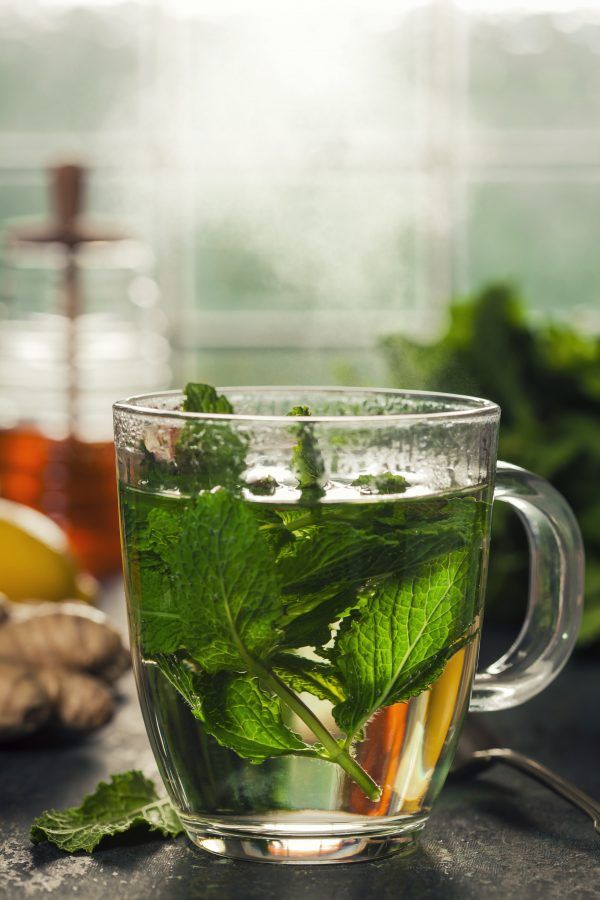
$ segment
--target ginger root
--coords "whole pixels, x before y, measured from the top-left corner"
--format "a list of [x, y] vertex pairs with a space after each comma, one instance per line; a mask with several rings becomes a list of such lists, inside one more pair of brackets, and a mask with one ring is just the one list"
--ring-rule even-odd
[[9, 616], [9, 607], [10, 605], [8, 600], [4, 594], [0, 594], [0, 626]]
[[27, 608], [4, 602], [0, 606], [0, 742], [24, 737], [43, 729], [54, 731], [78, 733], [89, 731], [106, 723], [114, 713], [115, 701], [110, 685], [131, 665], [129, 655], [117, 631], [109, 625], [104, 615], [80, 603], [41, 604]]
[[[75, 614], [67, 611], [41, 610], [27, 619], [7, 622], [0, 628], [0, 659], [22, 662], [35, 666], [58, 666], [93, 673], [108, 669], [120, 655], [122, 645], [120, 635], [110, 626], [80, 613]], [[115, 678], [124, 671], [122, 667], [113, 674]]]
[[57, 668], [45, 667], [38, 670], [38, 679], [45, 690], [53, 706], [54, 715], [59, 726], [70, 731], [85, 732], [101, 726], [111, 718], [114, 710], [114, 697], [108, 686], [97, 678], [81, 673]]
[[52, 709], [52, 704], [44, 688], [38, 679], [35, 671], [23, 665], [0, 662], [0, 739], [9, 740], [37, 732], [49, 719]]

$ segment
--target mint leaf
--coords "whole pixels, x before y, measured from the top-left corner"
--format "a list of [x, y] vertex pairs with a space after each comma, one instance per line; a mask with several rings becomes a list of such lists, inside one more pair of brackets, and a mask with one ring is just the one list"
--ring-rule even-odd
[[313, 753], [312, 749], [283, 723], [280, 699], [262, 689], [256, 677], [237, 675], [223, 672], [205, 681], [202, 703], [202, 717], [204, 728], [224, 746], [235, 751], [238, 755], [257, 763], [273, 757], [290, 754]]
[[409, 482], [402, 476], [387, 472], [377, 475], [373, 475], [365, 474], [360, 476], [352, 482], [352, 485], [359, 488], [363, 493], [388, 495], [404, 493], [409, 486]]
[[[298, 648], [306, 646], [316, 647], [329, 641], [333, 625], [360, 603], [356, 593], [368, 582], [409, 571], [428, 561], [470, 544], [474, 530], [481, 528], [478, 505], [470, 498], [460, 498], [455, 501], [444, 501], [444, 514], [436, 512], [437, 518], [420, 520], [415, 511], [398, 510], [394, 515], [395, 505], [389, 514], [380, 504], [371, 504], [355, 521], [365, 529], [351, 526], [336, 509], [318, 508], [320, 515], [316, 519], [313, 513], [302, 508], [280, 514], [289, 528], [297, 528], [295, 540], [279, 547], [277, 567], [287, 608], [282, 623], [285, 632], [283, 643], [286, 647]], [[319, 524], [307, 524], [307, 518]]]
[[194, 717], [202, 721], [204, 720], [203, 703], [203, 676], [190, 661], [180, 654], [157, 654], [153, 659], [164, 676], [179, 693], [187, 703]]
[[183, 829], [175, 811], [167, 799], [159, 799], [154, 784], [139, 771], [135, 770], [112, 776], [109, 783], [101, 782], [93, 793], [85, 797], [81, 805], [63, 810], [49, 810], [36, 819], [31, 827], [30, 838], [34, 844], [47, 840], [61, 849], [71, 853], [82, 850], [92, 852], [104, 838], [127, 831], [136, 826], [143, 825], [150, 831], [157, 831], [165, 837], [176, 837]]
[[184, 411], [212, 413], [233, 414], [233, 408], [229, 400], [223, 395], [218, 395], [213, 386], [201, 383], [195, 383], [189, 382], [184, 389], [185, 398], [183, 406]]
[[[187, 421], [173, 442], [170, 451], [162, 454], [154, 452], [154, 443], [162, 443], [155, 439], [149, 445], [150, 449], [143, 444], [140, 475], [149, 487], [156, 490], [177, 488], [180, 492], [192, 494], [218, 486], [227, 487], [235, 493], [239, 490], [245, 465], [247, 438], [233, 422], [203, 421]], [[183, 410], [187, 412], [229, 414], [233, 413], [233, 407], [225, 395], [218, 395], [213, 386], [197, 383], [188, 383], [184, 390]]]
[[347, 699], [334, 709], [334, 716], [342, 730], [351, 738], [377, 709], [426, 690], [458, 647], [463, 645], [475, 613], [470, 581], [472, 563], [467, 549], [449, 554], [441, 560], [426, 563], [402, 579], [390, 578], [378, 584], [370, 594], [366, 603], [343, 624], [331, 656], [347, 691]]
[[158, 655], [156, 661], [164, 675], [186, 701], [194, 716], [203, 722], [205, 730], [218, 740], [222, 745], [257, 763], [274, 756], [313, 751], [283, 723], [280, 699], [263, 691], [256, 677], [236, 675], [224, 672], [211, 677], [205, 673], [196, 671], [186, 660], [172, 656]]
[[469, 630], [459, 637], [454, 642], [447, 645], [437, 652], [403, 671], [395, 683], [394, 690], [390, 696], [387, 705], [405, 701], [412, 697], [417, 696], [430, 687], [442, 674], [446, 665], [453, 656], [473, 639], [476, 633]]
[[179, 488], [187, 493], [194, 493], [219, 486], [228, 488], [234, 492], [238, 491], [242, 481], [242, 474], [246, 466], [245, 458], [247, 446], [247, 438], [237, 433], [233, 424], [228, 422], [224, 423], [198, 421], [187, 423], [181, 431], [175, 446], [175, 460], [177, 468]]
[[[160, 653], [173, 653], [182, 646], [187, 629], [181, 615], [181, 605], [177, 596], [172, 589], [171, 579], [168, 574], [156, 568], [154, 563], [147, 568], [142, 566], [139, 575], [139, 587], [143, 600], [141, 606], [132, 606], [133, 621], [141, 633], [140, 637], [142, 654], [149, 656]], [[165, 565], [163, 559], [160, 564]]]
[[305, 658], [289, 653], [279, 653], [272, 659], [274, 671], [285, 684], [299, 692], [307, 692], [319, 698], [335, 704], [342, 702], [345, 698], [343, 686], [333, 666], [327, 663]]
[[264, 477], [247, 483], [248, 490], [253, 494], [259, 496], [270, 496], [274, 494], [277, 487], [277, 481], [272, 476], [268, 475]]
[[207, 671], [216, 672], [225, 669], [239, 671], [248, 667], [245, 654], [268, 655], [279, 639], [278, 623], [283, 610], [273, 557], [261, 535], [256, 521], [247, 504], [221, 489], [213, 493], [204, 493], [180, 511], [176, 528], [171, 518], [174, 514], [157, 511], [149, 517], [150, 538], [169, 572], [170, 589], [167, 595], [145, 597], [141, 611], [143, 649], [150, 654], [170, 652], [182, 648]]
[[[304, 498], [313, 501], [324, 495], [324, 485], [326, 481], [325, 465], [314, 432], [313, 426], [306, 423], [300, 423], [294, 429], [298, 440], [292, 452], [292, 467], [298, 479], [298, 486]], [[306, 406], [295, 406], [288, 412], [287, 416], [310, 416], [312, 411]]]
[[293, 598], [282, 621], [282, 626], [284, 633], [282, 645], [287, 648], [319, 647], [328, 643], [331, 638], [332, 626], [345, 616], [356, 606], [358, 586], [350, 587], [344, 585], [329, 595], [324, 592], [311, 595], [311, 604], [296, 602], [299, 598]]
[[322, 591], [329, 597], [343, 585], [349, 586], [376, 577], [415, 567], [427, 560], [456, 549], [464, 544], [465, 532], [451, 521], [433, 525], [418, 522], [405, 531], [397, 529], [387, 534], [363, 531], [344, 524], [340, 524], [303, 534], [294, 542], [285, 546], [277, 558], [277, 569], [285, 594], [299, 594], [298, 607], [302, 611], [314, 604], [312, 593]]
[[[242, 473], [245, 468], [245, 457], [247, 446], [247, 438], [236, 431], [234, 423], [209, 421], [187, 422], [181, 431], [175, 446], [175, 459], [180, 479], [186, 490], [195, 492], [219, 486], [227, 487], [236, 492], [239, 488]], [[218, 395], [214, 387], [200, 383], [188, 383], [184, 390], [185, 397], [183, 409], [190, 412], [205, 413], [230, 414], [234, 411], [231, 402], [223, 395]]]

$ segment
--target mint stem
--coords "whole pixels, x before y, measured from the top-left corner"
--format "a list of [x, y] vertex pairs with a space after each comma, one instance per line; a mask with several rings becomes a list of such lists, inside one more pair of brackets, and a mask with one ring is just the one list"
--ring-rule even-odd
[[235, 641], [241, 656], [250, 672], [256, 676], [262, 683], [274, 693], [303, 721], [325, 748], [326, 754], [319, 754], [319, 758], [336, 763], [356, 782], [371, 800], [377, 800], [381, 795], [381, 789], [376, 783], [335, 739], [305, 703], [272, 672], [250, 654], [240, 640], [236, 631], [232, 628]]
[[228, 602], [225, 600], [224, 604], [230, 630], [235, 644], [250, 673], [259, 678], [263, 685], [271, 689], [307, 726], [322, 744], [327, 753], [319, 757], [327, 761], [337, 763], [361, 788], [370, 799], [376, 801], [381, 795], [381, 789], [376, 783], [335, 739], [305, 703], [272, 672], [249, 653], [237, 632]]
[[320, 508], [308, 510], [305, 514], [294, 519], [288, 523], [275, 524], [268, 524], [259, 526], [259, 531], [282, 529], [292, 532], [307, 527], [321, 523]]
[[368, 774], [335, 739], [305, 703], [274, 674], [257, 661], [253, 659], [251, 664], [248, 660], [249, 668], [253, 668], [257, 677], [286, 703], [307, 726], [324, 747], [327, 753], [319, 758], [336, 763], [356, 782], [370, 799], [376, 801], [381, 795], [381, 789]]

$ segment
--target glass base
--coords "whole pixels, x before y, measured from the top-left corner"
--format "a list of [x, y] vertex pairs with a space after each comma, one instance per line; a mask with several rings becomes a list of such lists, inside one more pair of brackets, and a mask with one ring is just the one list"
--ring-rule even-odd
[[241, 829], [219, 827], [194, 824], [189, 819], [184, 822], [186, 832], [192, 843], [201, 849], [219, 856], [271, 863], [306, 865], [362, 862], [397, 854], [408, 855], [416, 849], [419, 835], [425, 824], [424, 820], [411, 822], [410, 830], [395, 826], [360, 834], [305, 833], [301, 836], [278, 833], [257, 834], [255, 829], [245, 832]]

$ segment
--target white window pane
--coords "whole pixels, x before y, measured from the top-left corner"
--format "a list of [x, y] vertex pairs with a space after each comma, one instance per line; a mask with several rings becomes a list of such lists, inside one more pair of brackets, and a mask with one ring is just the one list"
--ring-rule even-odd
[[474, 289], [493, 279], [511, 279], [518, 285], [531, 308], [543, 314], [571, 317], [586, 308], [598, 309], [600, 301], [600, 216], [600, 181], [556, 180], [549, 174], [546, 180], [489, 182], [472, 185], [469, 192], [468, 215], [468, 236], [469, 248], [468, 277], [469, 287]]
[[600, 125], [600, 14], [582, 9], [566, 14], [548, 14], [526, 15], [520, 14], [474, 15], [470, 23], [468, 104], [471, 127], [532, 130], [539, 129], [595, 129]]
[[331, 348], [313, 350], [288, 348], [282, 349], [261, 348], [260, 350], [204, 350], [179, 354], [179, 368], [178, 383], [184, 383], [188, 380], [197, 380], [222, 386], [251, 383], [264, 385], [273, 384], [354, 384], [380, 385], [386, 382], [387, 371], [382, 355], [371, 350], [359, 350], [345, 349], [341, 351]]
[[135, 129], [138, 125], [140, 8], [127, 3], [105, 8], [40, 7], [29, 0], [22, 0], [20, 4], [0, 5], [0, 82], [1, 86], [0, 130], [24, 133], [39, 132], [72, 132], [105, 129]]
[[344, 160], [360, 150], [367, 153], [392, 134], [400, 144], [395, 150], [404, 150], [417, 124], [417, 62], [419, 46], [417, 28], [422, 9], [384, 16], [328, 15], [325, 9], [319, 15], [305, 16], [220, 17], [192, 22], [190, 126], [199, 130], [195, 138], [198, 159], [240, 165], [296, 163], [306, 164], [319, 147], [328, 159]]
[[243, 308], [248, 309], [353, 310], [360, 311], [413, 309], [416, 302], [415, 239], [415, 181], [389, 174], [329, 172], [295, 179], [266, 177], [234, 181], [231, 177], [198, 187], [195, 239], [196, 284], [195, 301], [203, 309]]

